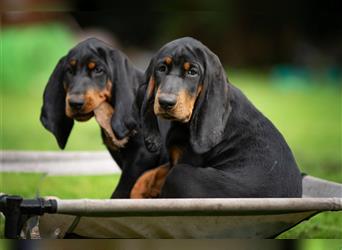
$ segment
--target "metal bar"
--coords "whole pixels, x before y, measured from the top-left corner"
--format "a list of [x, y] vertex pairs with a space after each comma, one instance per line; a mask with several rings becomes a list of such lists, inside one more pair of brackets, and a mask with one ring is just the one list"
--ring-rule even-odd
[[125, 217], [148, 216], [216, 216], [234, 215], [238, 216], [251, 215], [291, 214], [292, 213], [332, 211], [342, 211], [342, 198], [264, 198], [260, 199], [254, 198], [235, 198], [213, 199], [128, 199], [97, 200], [93, 199], [66, 200], [58, 199], [23, 199], [19, 196], [15, 196], [1, 195], [0, 204], [0, 210], [6, 216], [5, 227], [5, 238], [18, 238], [21, 229], [24, 223], [30, 216], [37, 215], [42, 215], [45, 213], [53, 213], [74, 215], [100, 217]]
[[311, 211], [338, 211], [342, 210], [342, 198], [264, 198], [260, 199], [252, 198], [240, 198], [232, 199], [150, 199], [134, 200], [130, 199], [110, 200], [78, 199], [80, 200], [57, 200], [57, 213], [90, 216], [123, 216], [160, 215], [197, 215], [216, 216], [220, 214], [252, 214], [285, 213]]

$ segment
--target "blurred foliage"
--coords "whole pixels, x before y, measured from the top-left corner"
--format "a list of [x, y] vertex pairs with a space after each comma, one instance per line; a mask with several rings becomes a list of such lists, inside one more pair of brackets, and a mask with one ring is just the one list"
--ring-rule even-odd
[[173, 39], [185, 36], [192, 36], [200, 40], [220, 56], [221, 60], [234, 67], [269, 67], [275, 64], [293, 64], [303, 67], [309, 67], [314, 71], [319, 71], [321, 66], [334, 68], [342, 66], [341, 53], [341, 46], [342, 38], [340, 16], [341, 3], [337, 1], [320, 2], [307, 0], [295, 1], [259, 1], [237, 0], [193, 0], [155, 1], [151, 0], [137, 1], [73, 0], [75, 9], [88, 10], [106, 10], [89, 12], [75, 11], [71, 14], [83, 28], [99, 27], [112, 33], [127, 46], [157, 50], [163, 44]]
[[73, 40], [71, 32], [63, 25], [56, 23], [47, 23], [47, 24], [24, 26], [15, 26], [1, 29], [2, 57], [1, 63], [3, 87], [13, 90], [18, 89], [23, 92], [36, 87], [42, 87], [42, 80], [46, 81], [51, 71], [60, 57], [66, 54], [73, 44]]

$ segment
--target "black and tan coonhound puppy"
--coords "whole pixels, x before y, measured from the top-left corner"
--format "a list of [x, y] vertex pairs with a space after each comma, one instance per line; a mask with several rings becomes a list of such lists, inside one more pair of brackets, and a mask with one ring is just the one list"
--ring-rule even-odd
[[148, 198], [158, 196], [164, 198], [213, 198], [236, 197], [302, 197], [302, 178], [292, 153], [280, 132], [275, 127], [261, 112], [257, 110], [239, 89], [235, 87], [227, 80], [224, 69], [218, 57], [200, 42], [192, 38], [182, 38], [164, 45], [151, 61], [146, 73], [149, 84], [141, 111], [143, 122], [143, 128], [146, 145], [150, 151], [156, 151], [162, 145], [156, 116], [173, 121], [166, 139], [166, 143], [171, 163], [149, 171], [140, 177], [132, 190], [131, 198]]
[[[104, 142], [112, 156], [123, 171], [118, 185], [111, 198], [129, 198], [131, 189], [138, 177], [144, 172], [167, 161], [167, 155], [165, 149], [156, 153], [152, 153], [146, 150], [141, 130], [139, 111], [146, 89], [146, 84], [143, 80], [143, 73], [135, 67], [124, 54], [95, 38], [90, 38], [80, 43], [69, 51], [67, 55], [61, 58], [50, 77], [44, 92], [43, 103], [41, 114], [41, 121], [45, 128], [54, 134], [61, 149], [65, 147], [75, 120], [80, 121], [86, 121], [94, 116], [101, 128], [102, 136]], [[163, 127], [168, 126], [163, 123]]]

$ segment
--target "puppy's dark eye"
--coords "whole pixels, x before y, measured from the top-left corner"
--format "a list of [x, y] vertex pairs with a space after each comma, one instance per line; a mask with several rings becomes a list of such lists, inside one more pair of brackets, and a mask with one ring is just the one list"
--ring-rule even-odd
[[97, 74], [103, 73], [105, 71], [100, 67], [95, 67], [93, 71]]
[[163, 64], [159, 66], [158, 66], [157, 70], [160, 72], [166, 72], [167, 70], [167, 66]]
[[194, 77], [198, 75], [198, 69], [193, 67], [194, 68], [190, 68], [186, 73], [187, 76]]
[[73, 69], [71, 67], [67, 67], [66, 70], [67, 73], [72, 74], [73, 74]]

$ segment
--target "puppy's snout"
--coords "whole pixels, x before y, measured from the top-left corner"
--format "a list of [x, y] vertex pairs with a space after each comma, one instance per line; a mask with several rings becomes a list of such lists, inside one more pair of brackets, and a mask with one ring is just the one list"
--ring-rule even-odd
[[159, 105], [160, 105], [163, 109], [168, 110], [174, 107], [177, 101], [177, 99], [175, 95], [163, 95], [158, 98]]
[[83, 108], [84, 104], [84, 102], [85, 102], [83, 97], [76, 96], [78, 97], [70, 97], [68, 102], [69, 102], [70, 107], [75, 110], [81, 110]]

